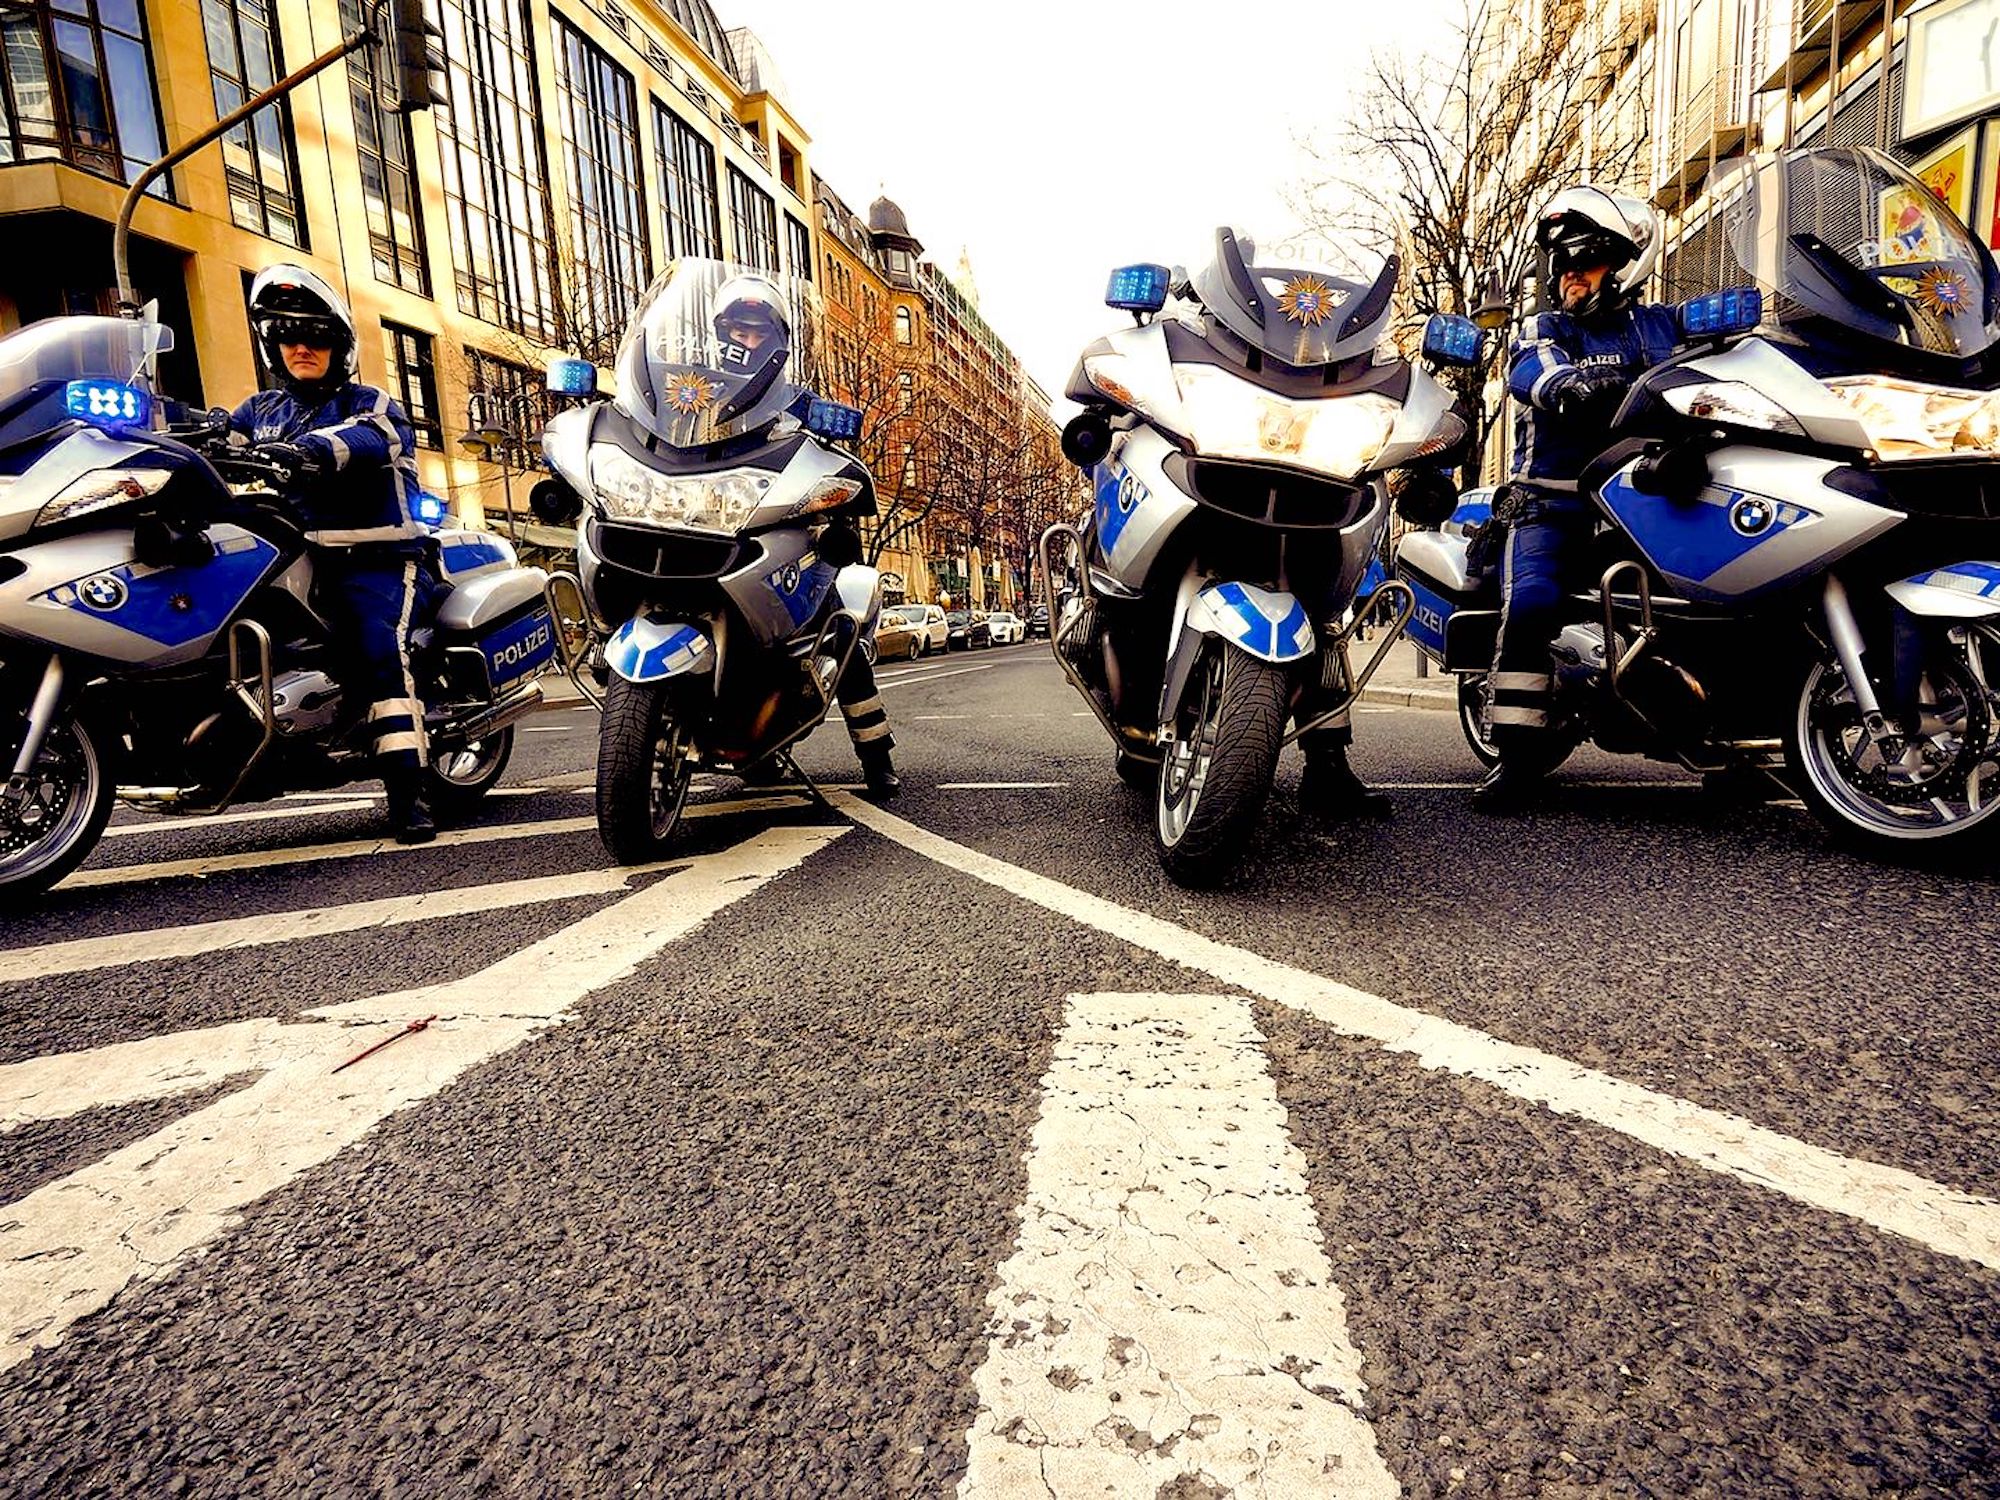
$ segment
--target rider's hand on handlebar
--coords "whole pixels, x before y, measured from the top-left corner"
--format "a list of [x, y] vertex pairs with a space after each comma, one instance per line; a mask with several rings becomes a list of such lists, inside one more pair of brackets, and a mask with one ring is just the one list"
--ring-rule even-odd
[[324, 476], [327, 467], [319, 456], [304, 446], [288, 442], [268, 442], [254, 446], [251, 455], [280, 471], [288, 485], [309, 484]]
[[1606, 419], [1614, 412], [1631, 383], [1623, 372], [1612, 366], [1582, 366], [1565, 381], [1555, 399], [1555, 409], [1560, 416], [1593, 416]]

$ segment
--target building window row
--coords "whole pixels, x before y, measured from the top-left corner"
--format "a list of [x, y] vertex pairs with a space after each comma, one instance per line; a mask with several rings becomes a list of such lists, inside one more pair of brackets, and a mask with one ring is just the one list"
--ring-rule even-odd
[[[375, 278], [428, 297], [430, 286], [408, 118], [383, 110], [377, 49], [366, 49], [349, 61], [350, 97], [355, 127], [355, 145]], [[343, 31], [350, 34], [364, 23], [362, 0], [341, 0], [340, 13]]]
[[[221, 148], [233, 223], [242, 228], [302, 249], [306, 242], [295, 158], [289, 101], [281, 99], [259, 111], [223, 138]], [[273, 0], [201, 0], [216, 117], [228, 115], [284, 76]]]
[[163, 150], [160, 114], [139, 0], [0, 0], [0, 164], [53, 159], [130, 183]]
[[722, 246], [714, 148], [705, 137], [655, 99], [653, 113], [657, 166], [662, 195], [661, 207], [665, 250], [669, 258], [684, 256], [721, 257]]
[[733, 164], [728, 169], [729, 195], [737, 258], [744, 263], [773, 272], [780, 271], [775, 203], [771, 195], [761, 190]]
[[650, 257], [645, 215], [637, 100], [633, 78], [568, 23], [557, 17], [555, 30], [560, 59], [561, 128], [569, 169], [570, 272], [563, 277], [570, 346], [597, 363], [610, 363], [625, 326], [650, 277]]

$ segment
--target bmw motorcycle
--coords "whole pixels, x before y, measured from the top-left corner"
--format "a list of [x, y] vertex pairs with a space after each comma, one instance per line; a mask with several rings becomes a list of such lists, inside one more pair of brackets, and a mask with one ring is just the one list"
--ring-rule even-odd
[[[1239, 859], [1269, 793], [1281, 747], [1349, 706], [1408, 620], [1411, 589], [1387, 580], [1371, 596], [1390, 623], [1369, 661], [1355, 670], [1347, 646], [1368, 611], [1353, 606], [1389, 516], [1388, 471], [1457, 447], [1465, 432], [1442, 385], [1384, 343], [1399, 266], [1392, 256], [1372, 275], [1256, 263], [1254, 243], [1223, 227], [1213, 262], [1191, 279], [1154, 264], [1114, 271], [1105, 300], [1136, 323], [1086, 347], [1065, 394], [1085, 408], [1063, 432], [1064, 454], [1088, 472], [1095, 498], [1081, 523], [1051, 526], [1040, 541], [1043, 576], [1075, 578], [1051, 639], [1057, 661], [1114, 740], [1120, 778], [1153, 794], [1156, 851], [1172, 879], [1197, 886], [1221, 879]], [[1438, 361], [1466, 363], [1477, 356], [1478, 332], [1467, 320], [1437, 317], [1426, 330], [1425, 353]]]
[[[1989, 250], [1901, 164], [1869, 148], [1796, 150], [1754, 160], [1729, 213], [1730, 245], [1751, 282], [1683, 305], [1684, 349], [1636, 382], [1580, 486], [1603, 511], [1592, 578], [1555, 640], [1557, 753], [1589, 740], [1612, 752], [1643, 754], [1707, 772], [1742, 771], [1779, 777], [1841, 839], [1870, 853], [1991, 853], [2000, 824], [2000, 278]], [[1464, 536], [1417, 532], [1400, 543], [1397, 574], [1417, 595], [1410, 637], [1442, 666], [1476, 685], [1492, 663], [1499, 589], [1468, 576]]]
[[[155, 812], [196, 813], [369, 777], [364, 703], [342, 691], [340, 646], [312, 599], [312, 562], [277, 471], [227, 444], [222, 412], [169, 432], [148, 380], [153, 358], [173, 345], [150, 311], [141, 320], [65, 316], [31, 324], [0, 342], [0, 756], [8, 771], [0, 802], [0, 894], [43, 891], [75, 869], [97, 844], [116, 798]], [[414, 662], [433, 754], [428, 792], [441, 813], [462, 814], [500, 779], [511, 751], [514, 723], [542, 700], [537, 675], [557, 654], [556, 617], [542, 571], [518, 566], [507, 543], [480, 532], [437, 532], [445, 591], [435, 622], [415, 634]]]
[[[620, 347], [617, 400], [575, 407], [556, 416], [544, 434], [544, 455], [557, 483], [580, 500], [579, 570], [591, 622], [602, 639], [605, 685], [595, 801], [600, 834], [612, 856], [627, 864], [657, 859], [676, 829], [692, 775], [699, 769], [730, 771], [753, 781], [776, 780], [790, 764], [788, 751], [826, 718], [850, 656], [873, 636], [881, 586], [877, 569], [819, 553], [853, 534], [847, 519], [875, 514], [873, 480], [859, 459], [835, 445], [859, 437], [860, 412], [813, 396], [804, 385], [816, 324], [810, 284], [712, 260], [685, 258], [672, 263], [646, 292]], [[736, 309], [754, 303], [767, 314], [762, 341], [753, 349], [729, 335]]]

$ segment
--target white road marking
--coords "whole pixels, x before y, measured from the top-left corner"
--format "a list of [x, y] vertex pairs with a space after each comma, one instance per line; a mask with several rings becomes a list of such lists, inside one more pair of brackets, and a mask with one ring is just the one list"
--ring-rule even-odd
[[380, 792], [349, 791], [339, 792], [296, 792], [285, 794], [283, 800], [290, 801], [315, 801], [319, 802], [340, 801], [359, 798], [381, 801], [384, 795]]
[[909, 716], [913, 721], [936, 720], [965, 720], [974, 716], [966, 714], [920, 714]]
[[990, 670], [998, 664], [987, 664], [939, 672], [921, 677], [903, 677], [890, 681], [878, 682], [878, 689], [883, 690], [900, 686], [934, 682], [951, 677]]
[[1015, 790], [1052, 789], [1066, 787], [1070, 783], [1064, 782], [967, 782], [938, 784], [938, 790]]
[[[0, 1370], [58, 1342], [70, 1323], [103, 1307], [132, 1279], [160, 1277], [239, 1222], [241, 1209], [352, 1144], [388, 1115], [439, 1090], [472, 1066], [519, 1045], [594, 992], [628, 977], [667, 945], [833, 842], [844, 828], [772, 829], [579, 921], [463, 980], [328, 1007], [311, 1014], [325, 1024], [246, 1023], [158, 1040], [180, 1043], [179, 1077], [266, 1068], [259, 1081], [9, 1205], [0, 1228]], [[130, 1094], [117, 1069], [140, 1054], [116, 1046], [9, 1068], [0, 1107], [19, 1108], [18, 1090], [69, 1086], [68, 1110], [86, 1089], [99, 1101]], [[437, 1014], [442, 1020], [336, 1076], [332, 1066], [416, 1019]], [[159, 1044], [147, 1043], [151, 1066], [168, 1067]]]
[[1933, 1250], [2000, 1270], [2000, 1202], [1980, 1198], [1904, 1170], [1841, 1155], [1748, 1121], [1393, 1002], [1106, 900], [951, 841], [849, 795], [834, 804], [858, 823], [931, 860], [1152, 953], [1314, 1017], [1343, 1034], [1413, 1055], [1423, 1066], [1481, 1080], [1506, 1093], [1621, 1133], [1701, 1167], [1910, 1239]]
[[[596, 829], [594, 815], [442, 831], [431, 844], [401, 845], [386, 837], [325, 844], [289, 846], [267, 850], [87, 869], [68, 878], [57, 889], [61, 891], [142, 883], [183, 876], [198, 876], [380, 854], [405, 854], [536, 837], [564, 835]], [[757, 796], [688, 806], [682, 816], [687, 819], [806, 805], [801, 797]]]
[[[1692, 780], [1624, 780], [1612, 778], [1552, 780], [1549, 784], [1552, 791], [1568, 788], [1597, 789], [1701, 790], [1701, 782]], [[1434, 781], [1430, 782], [1369, 782], [1372, 789], [1383, 791], [1471, 791], [1481, 783], [1460, 781]]]
[[1234, 996], [1097, 994], [1070, 996], [1027, 1157], [1028, 1184], [1018, 1243], [989, 1297], [988, 1354], [974, 1380], [981, 1407], [970, 1432], [961, 1497], [1131, 1495], [1183, 1492], [1386, 1497], [1400, 1493], [1357, 1409], [1364, 1398], [1360, 1356], [1347, 1334], [1342, 1299], [1323, 1252], [1301, 1153], [1290, 1141], [1248, 1000]]
[[626, 889], [629, 877], [661, 866], [641, 866], [439, 889], [386, 898], [180, 926], [108, 934], [0, 952], [0, 984], [352, 932], [618, 892]]
[[332, 802], [317, 802], [307, 805], [270, 808], [251, 811], [199, 816], [156, 815], [142, 822], [114, 824], [104, 830], [104, 838], [166, 833], [207, 827], [330, 814], [375, 808], [375, 799], [361, 798]]
[[572, 733], [577, 729], [586, 726], [573, 726], [559, 725], [557, 726], [525, 726], [523, 732], [548, 734], [559, 733]]

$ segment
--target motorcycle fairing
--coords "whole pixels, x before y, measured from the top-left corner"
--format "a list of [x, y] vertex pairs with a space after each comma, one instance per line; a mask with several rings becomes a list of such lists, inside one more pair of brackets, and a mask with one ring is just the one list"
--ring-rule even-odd
[[637, 686], [660, 681], [670, 677], [709, 672], [714, 667], [715, 653], [711, 640], [698, 626], [662, 616], [644, 615], [629, 619], [613, 633], [605, 648], [606, 663], [616, 674]]
[[765, 583], [789, 617], [794, 628], [802, 628], [815, 617], [833, 587], [838, 570], [809, 552], [804, 558], [786, 564], [765, 575]]
[[516, 554], [505, 539], [485, 532], [455, 529], [438, 532], [437, 537], [440, 574], [444, 582], [455, 585], [484, 575], [517, 566]]
[[1618, 469], [1599, 487], [1598, 499], [1678, 594], [1714, 602], [1753, 598], [1827, 565], [1900, 522], [1901, 515], [1834, 489], [1825, 480], [1842, 466], [1831, 459], [1743, 446], [1723, 448], [1709, 456], [1710, 483], [1690, 501], [1643, 494], [1631, 480], [1637, 458]]
[[1280, 665], [1307, 658], [1316, 650], [1316, 637], [1303, 605], [1291, 595], [1237, 582], [1211, 583], [1198, 592], [1188, 609], [1184, 626], [1192, 632], [1222, 636], [1258, 659]]
[[1133, 590], [1142, 588], [1161, 550], [1183, 520], [1197, 508], [1197, 501], [1183, 493], [1165, 472], [1164, 461], [1174, 450], [1170, 443], [1150, 428], [1141, 427], [1124, 436], [1115, 451], [1093, 470], [1093, 513], [1099, 551], [1107, 572], [1119, 583]]
[[1936, 618], [1989, 618], [2000, 615], [2000, 563], [1971, 561], [1931, 570], [1887, 586], [1886, 591], [1897, 603], [1914, 614]]

